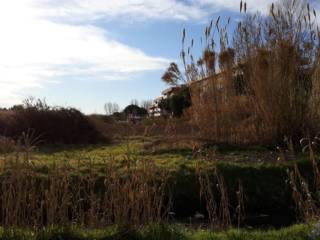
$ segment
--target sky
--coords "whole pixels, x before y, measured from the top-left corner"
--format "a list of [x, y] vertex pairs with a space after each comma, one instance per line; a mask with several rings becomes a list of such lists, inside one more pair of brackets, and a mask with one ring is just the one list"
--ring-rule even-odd
[[[86, 113], [103, 113], [103, 105], [107, 102], [117, 102], [123, 109], [132, 99], [147, 100], [157, 98], [167, 86], [160, 79], [170, 62], [179, 62], [179, 54], [181, 50], [181, 41], [182, 31], [185, 27], [188, 38], [199, 39], [210, 20], [221, 16], [226, 20], [229, 16], [235, 23], [239, 18], [239, 0], [0, 0], [0, 107], [7, 107], [21, 103], [23, 99], [32, 96], [36, 98], [45, 98], [48, 104], [69, 107], [75, 107]], [[273, 0], [247, 0], [248, 12], [266, 11]]]

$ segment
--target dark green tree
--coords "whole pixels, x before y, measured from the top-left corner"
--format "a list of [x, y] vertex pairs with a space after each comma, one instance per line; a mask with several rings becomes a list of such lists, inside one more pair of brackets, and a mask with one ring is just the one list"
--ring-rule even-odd
[[145, 117], [148, 113], [149, 112], [145, 109], [136, 105], [132, 104], [128, 105], [123, 111], [125, 114], [127, 116], [131, 114], [134, 115], [141, 117]]
[[181, 117], [183, 113], [184, 110], [191, 106], [191, 100], [190, 91], [189, 87], [185, 86], [186, 87], [183, 87], [179, 93], [172, 96], [168, 98], [162, 100], [159, 105], [160, 109], [164, 110], [174, 117]]

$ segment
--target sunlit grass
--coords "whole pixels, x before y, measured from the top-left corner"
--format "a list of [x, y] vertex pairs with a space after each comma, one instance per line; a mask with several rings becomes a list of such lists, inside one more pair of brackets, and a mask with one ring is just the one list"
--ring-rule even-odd
[[[167, 151], [163, 150], [155, 153], [144, 151], [143, 147], [148, 138], [142, 139], [136, 139], [132, 139], [110, 144], [86, 145], [81, 145], [73, 146], [75, 145], [63, 146], [49, 146], [39, 147], [32, 153], [30, 158], [34, 165], [39, 167], [48, 166], [55, 164], [62, 164], [64, 163], [74, 167], [83, 167], [85, 168], [91, 166], [99, 167], [99, 166], [103, 167], [106, 163], [111, 161], [115, 164], [121, 166], [122, 163], [128, 156], [136, 158], [144, 158], [153, 160], [160, 166], [168, 167], [168, 169], [175, 169], [182, 165], [187, 165], [191, 168], [194, 164], [192, 158], [192, 153], [191, 149], [171, 149]], [[13, 154], [0, 155], [0, 159], [15, 159], [18, 153], [11, 153]]]
[[[49, 167], [56, 164], [67, 164], [72, 167], [85, 169], [89, 167], [103, 168], [107, 162], [111, 162], [120, 167], [127, 157], [141, 159], [148, 159], [154, 161], [158, 166], [166, 168], [173, 171], [183, 168], [194, 169], [195, 165], [195, 161], [191, 147], [181, 142], [173, 146], [169, 144], [156, 145], [154, 150], [146, 150], [144, 146], [156, 140], [156, 138], [146, 137], [135, 137], [108, 144], [84, 145], [73, 145], [41, 146], [35, 149], [31, 154], [30, 159], [34, 165], [40, 169], [44, 167]], [[248, 148], [243, 148], [228, 146], [213, 146], [216, 150], [216, 155], [210, 156], [210, 161], [205, 160], [203, 164], [213, 167], [216, 163], [255, 167], [264, 167], [277, 165], [276, 161], [278, 154], [277, 149], [272, 150], [259, 146]], [[15, 160], [17, 156], [16, 152], [12, 153], [0, 154], [1, 161], [10, 160]], [[296, 159], [303, 159], [306, 157], [300, 154]], [[21, 152], [20, 158], [23, 157]], [[198, 158], [202, 158], [200, 155]], [[281, 164], [286, 165], [286, 163]]]

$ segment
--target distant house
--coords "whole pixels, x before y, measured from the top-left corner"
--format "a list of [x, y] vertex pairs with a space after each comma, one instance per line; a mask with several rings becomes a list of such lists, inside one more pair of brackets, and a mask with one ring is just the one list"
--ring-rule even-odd
[[176, 86], [175, 86], [168, 88], [163, 91], [162, 92], [162, 96], [165, 98], [167, 98], [180, 93], [181, 89], [186, 85], [178, 85]]
[[[227, 99], [226, 91], [223, 90], [229, 89], [233, 91], [235, 95], [240, 96], [245, 94], [245, 87], [242, 73], [238, 68], [234, 68], [231, 78], [226, 76], [226, 72], [220, 72], [213, 75], [192, 81], [188, 85], [200, 98], [205, 98], [208, 94], [212, 94], [212, 90], [214, 93], [219, 95], [221, 100], [224, 101]], [[149, 117], [155, 117], [166, 116], [169, 114], [158, 106], [162, 100], [163, 100], [179, 94], [187, 85], [186, 83], [181, 85], [173, 86], [166, 89], [162, 92], [162, 96], [157, 98], [153, 102], [153, 104], [149, 107], [148, 112]]]
[[229, 89], [233, 91], [235, 95], [244, 95], [245, 93], [245, 84], [243, 79], [243, 75], [241, 71], [237, 69], [234, 69], [233, 73], [231, 78], [226, 77], [226, 73], [224, 72], [219, 72], [212, 76], [208, 76], [198, 80], [193, 81], [190, 83], [190, 87], [195, 91], [197, 92], [199, 97], [205, 97], [209, 90], [214, 91], [218, 94], [221, 93], [221, 94], [227, 92], [223, 90]]
[[159, 97], [155, 99], [152, 104], [149, 108], [148, 111], [149, 117], [159, 117], [163, 115], [163, 112], [159, 106], [160, 103], [163, 99], [163, 97]]
[[222, 73], [218, 73], [213, 76], [208, 76], [201, 79], [197, 80], [191, 82], [190, 86], [194, 88], [197, 88], [199, 91], [204, 92], [212, 86], [214, 85], [217, 90], [222, 90], [224, 85], [224, 80], [222, 75], [220, 74]]
[[159, 97], [154, 100], [152, 105], [149, 107], [148, 111], [149, 117], [157, 117], [166, 116], [168, 115], [167, 111], [164, 110], [159, 107], [160, 102], [164, 99], [166, 99], [175, 95], [179, 94], [182, 89], [185, 85], [178, 85], [176, 86], [170, 87], [162, 91], [162, 96]]

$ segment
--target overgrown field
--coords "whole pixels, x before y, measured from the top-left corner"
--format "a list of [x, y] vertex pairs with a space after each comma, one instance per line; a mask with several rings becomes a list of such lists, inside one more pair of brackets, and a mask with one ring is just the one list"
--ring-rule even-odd
[[[201, 192], [203, 187], [199, 181], [199, 169], [205, 173], [214, 192], [214, 197], [218, 207], [220, 207], [221, 189], [213, 187], [218, 183], [217, 175], [223, 178], [228, 203], [229, 224], [258, 227], [282, 227], [296, 223], [299, 219], [292, 196], [292, 191], [289, 182], [288, 169], [293, 169], [293, 164], [297, 163], [302, 174], [312, 183], [312, 165], [305, 154], [295, 155], [285, 151], [257, 146], [239, 147], [219, 145], [208, 146], [195, 154], [189, 139], [168, 139], [144, 137], [130, 137], [109, 145], [43, 146], [33, 149], [20, 149], [20, 151], [8, 152], [4, 151], [0, 156], [2, 165], [2, 195], [1, 202], [8, 205], [6, 211], [2, 210], [0, 216], [2, 222], [8, 225], [27, 226], [32, 223], [38, 225], [66, 223], [73, 218], [75, 222], [91, 226], [101, 226], [128, 221], [132, 221], [138, 224], [160, 219], [165, 215], [167, 220], [197, 226], [208, 226], [210, 219], [206, 198]], [[52, 206], [66, 208], [60, 212], [62, 219], [53, 213], [50, 219], [47, 212], [45, 217], [35, 213], [40, 206], [45, 212], [52, 211]], [[132, 217], [132, 208], [143, 212], [143, 203], [161, 212], [149, 212], [144, 216]], [[238, 194], [240, 181], [243, 188], [243, 197], [241, 219], [237, 218], [239, 203]], [[126, 212], [117, 213], [112, 204], [131, 209]], [[141, 188], [149, 193], [143, 196], [136, 193]], [[17, 211], [15, 218], [8, 217], [10, 210]], [[113, 214], [118, 215], [118, 220], [113, 216], [107, 216], [109, 208]], [[85, 196], [89, 198], [85, 204], [78, 201]], [[51, 191], [52, 198], [40, 191]], [[200, 212], [204, 218], [199, 220], [195, 217]], [[131, 192], [136, 196], [123, 198]], [[108, 191], [115, 196], [106, 195]], [[144, 182], [151, 185], [145, 187]], [[155, 191], [153, 187], [161, 187]], [[30, 208], [26, 212], [24, 208]]]
[[307, 1], [283, 0], [271, 5], [268, 16], [247, 12], [247, 3], [240, 0], [240, 12], [244, 14], [242, 20], [237, 21], [232, 37], [229, 31], [230, 20], [219, 18], [208, 25], [201, 40], [200, 56], [193, 56], [194, 42], [183, 29], [181, 58], [185, 72], [180, 72], [177, 64], [172, 62], [162, 79], [173, 86], [187, 86], [186, 90], [190, 100], [185, 109], [171, 115], [178, 118], [148, 118], [138, 122], [124, 111], [128, 121], [112, 116], [93, 115], [88, 116], [73, 108], [51, 107], [42, 100], [28, 99], [24, 104], [0, 111], [0, 239], [41, 239], [45, 240], [82, 239], [183, 239], [187, 240], [226, 239], [282, 239], [311, 240], [320, 239], [320, 168], [319, 155], [320, 137], [319, 133], [320, 111], [320, 33], [317, 23], [317, 13]]

